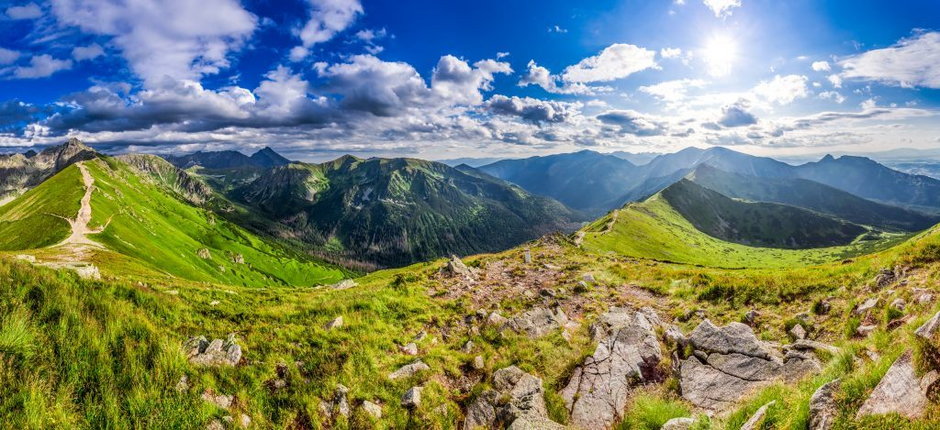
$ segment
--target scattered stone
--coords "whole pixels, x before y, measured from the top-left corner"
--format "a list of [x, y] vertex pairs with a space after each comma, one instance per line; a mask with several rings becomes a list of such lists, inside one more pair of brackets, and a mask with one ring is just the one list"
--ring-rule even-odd
[[490, 313], [486, 321], [487, 325], [495, 327], [501, 327], [507, 323], [509, 319], [507, 319], [498, 313], [494, 311], [494, 312]]
[[793, 339], [797, 340], [801, 340], [806, 338], [807, 334], [805, 330], [801, 324], [796, 324], [789, 330], [789, 334], [791, 335]]
[[245, 264], [245, 261], [243, 255], [239, 253], [237, 253], [232, 255], [232, 262], [236, 264]]
[[239, 426], [244, 429], [246, 429], [250, 427], [251, 421], [251, 417], [246, 414], [240, 414], [239, 419]]
[[591, 284], [596, 283], [596, 279], [595, 278], [592, 274], [588, 273], [589, 274], [584, 274], [582, 277], [583, 281]]
[[750, 326], [754, 326], [756, 322], [756, 320], [759, 315], [759, 314], [756, 310], [750, 309], [744, 316], [744, 322]]
[[354, 280], [350, 279], [344, 279], [340, 281], [331, 285], [330, 288], [337, 290], [344, 290], [352, 288], [357, 286], [357, 284]]
[[665, 339], [669, 344], [677, 346], [682, 347], [687, 344], [687, 339], [678, 327], [674, 325], [669, 325], [665, 330], [663, 335]]
[[405, 378], [413, 376], [419, 372], [423, 371], [430, 370], [430, 367], [421, 361], [419, 360], [410, 364], [403, 366], [394, 372], [389, 374], [388, 378], [394, 380], [394, 379]]
[[222, 409], [229, 409], [232, 405], [234, 400], [233, 396], [221, 394], [216, 394], [211, 391], [207, 389], [203, 393], [201, 397], [206, 402], [214, 405]]
[[564, 328], [570, 324], [569, 320], [562, 310], [558, 309], [553, 311], [545, 308], [537, 307], [525, 312], [509, 320], [504, 326], [518, 333], [524, 334], [530, 338], [539, 338], [557, 329]]
[[917, 301], [920, 304], [927, 304], [933, 301], [933, 295], [928, 293], [925, 293], [918, 296]]
[[932, 367], [936, 367], [940, 366], [940, 343], [937, 338], [937, 333], [940, 332], [940, 312], [938, 312], [918, 328], [914, 333], [917, 339], [922, 346], [923, 356], [924, 360]]
[[493, 374], [492, 389], [483, 392], [477, 398], [467, 409], [463, 429], [488, 428], [493, 428], [496, 422], [510, 423], [509, 429], [561, 429], [565, 428], [548, 419], [541, 379], [524, 372], [515, 366], [498, 370]]
[[217, 419], [214, 420], [213, 420], [206, 426], [206, 430], [225, 430], [225, 428], [221, 421]]
[[412, 342], [400, 347], [400, 351], [406, 355], [413, 356], [419, 355], [418, 354], [418, 348], [416, 344], [417, 343]]
[[532, 262], [532, 257], [531, 253], [529, 249], [525, 249], [523, 256], [523, 259], [525, 264], [531, 264]]
[[342, 316], [338, 316], [329, 322], [324, 326], [327, 330], [330, 330], [338, 328], [343, 326], [344, 324], [344, 320]]
[[211, 258], [211, 252], [206, 248], [201, 248], [197, 250], [197, 255], [199, 258], [207, 260]]
[[653, 325], [644, 313], [622, 308], [613, 308], [599, 318], [591, 328], [592, 337], [599, 342], [594, 354], [577, 367], [567, 385], [560, 393], [570, 413], [569, 417], [570, 423], [582, 428], [608, 428], [621, 418], [629, 396], [636, 384], [661, 380], [663, 375], [658, 374], [657, 367], [662, 358], [662, 352]]
[[660, 430], [690, 430], [695, 423], [695, 419], [688, 417], [682, 417], [678, 418], [673, 418], [663, 424]]
[[423, 387], [416, 386], [409, 389], [403, 396], [401, 400], [401, 406], [408, 408], [416, 408], [420, 405], [421, 401], [421, 393]]
[[829, 430], [833, 427], [835, 420], [838, 415], [838, 406], [836, 402], [835, 395], [839, 390], [841, 383], [841, 379], [836, 379], [825, 384], [818, 388], [810, 399], [809, 406], [809, 430]]
[[877, 325], [871, 324], [861, 324], [856, 330], [856, 336], [863, 338], [867, 337], [874, 331], [878, 328]]
[[348, 397], [349, 389], [345, 386], [338, 383], [332, 398], [329, 402], [321, 402], [321, 408], [325, 414], [334, 419], [339, 416], [342, 416], [348, 418], [350, 414], [350, 406], [348, 402]]
[[376, 419], [380, 419], [382, 416], [382, 410], [381, 406], [377, 404], [370, 401], [365, 401], [361, 404], [363, 409], [367, 414]]
[[922, 387], [922, 381], [917, 378], [913, 364], [912, 354], [909, 349], [896, 360], [859, 410], [857, 414], [857, 418], [869, 415], [896, 413], [902, 416], [914, 419], [921, 417], [928, 402], [926, 394], [926, 387]]
[[895, 270], [889, 269], [881, 269], [874, 279], [875, 288], [881, 289], [895, 282], [898, 278]]
[[834, 355], [840, 352], [840, 348], [820, 342], [807, 339], [800, 339], [789, 345], [785, 346], [785, 349], [791, 349], [799, 351], [818, 351], [822, 350]]
[[862, 315], [866, 313], [873, 308], [878, 305], [879, 301], [878, 297], [871, 297], [861, 304], [857, 306], [853, 313], [857, 315]]
[[472, 352], [474, 348], [474, 344], [472, 341], [468, 340], [463, 346], [461, 350], [464, 353], [468, 354]]
[[180, 379], [175, 388], [179, 392], [183, 392], [187, 391], [190, 387], [188, 382], [188, 378], [186, 375], [182, 375]]
[[477, 355], [474, 359], [472, 365], [475, 370], [483, 370], [485, 367], [485, 363], [483, 358], [481, 355]]
[[208, 304], [211, 306], [216, 306], [220, 304], [220, 301], [218, 300], [213, 300]]
[[763, 421], [765, 417], [767, 411], [769, 407], [773, 405], [776, 401], [772, 401], [760, 407], [740, 429], [741, 430], [755, 430], [759, 428]]
[[413, 339], [414, 342], [419, 342], [423, 340], [427, 337], [427, 332], [423, 330], [422, 330], [415, 335]]
[[902, 299], [902, 298], [898, 298], [893, 301], [892, 302], [890, 306], [894, 309], [900, 311], [904, 311], [906, 304], [905, 300]]
[[202, 366], [218, 366], [222, 365], [233, 366], [237, 365], [241, 359], [242, 351], [240, 346], [236, 342], [234, 334], [230, 334], [225, 342], [220, 339], [215, 339], [210, 342], [203, 336], [200, 336], [191, 338], [184, 343], [183, 348], [190, 363]]
[[475, 275], [473, 270], [465, 265], [460, 258], [453, 254], [442, 270], [443, 274], [450, 277], [460, 277], [471, 281]]

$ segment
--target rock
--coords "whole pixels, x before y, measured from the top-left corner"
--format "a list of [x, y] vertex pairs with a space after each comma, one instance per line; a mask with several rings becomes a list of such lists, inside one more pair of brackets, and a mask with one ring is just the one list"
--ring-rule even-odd
[[357, 284], [354, 280], [350, 279], [344, 279], [340, 281], [331, 285], [330, 288], [337, 290], [343, 290], [352, 288], [357, 286]]
[[921, 386], [922, 381], [917, 378], [913, 364], [911, 351], [908, 350], [898, 358], [888, 370], [882, 379], [859, 410], [856, 416], [858, 418], [869, 415], [896, 413], [902, 416], [914, 419], [921, 417], [928, 402], [926, 394], [926, 387]]
[[197, 250], [197, 256], [202, 259], [210, 259], [211, 257], [211, 252], [206, 248], [201, 248]]
[[906, 305], [906, 301], [901, 298], [898, 298], [893, 301], [892, 302], [890, 306], [894, 309], [899, 311], [903, 311], [904, 310]]
[[208, 403], [215, 405], [222, 409], [229, 409], [232, 405], [234, 398], [233, 396], [221, 394], [216, 394], [209, 390], [205, 390], [202, 395], [201, 398]]
[[561, 394], [569, 411], [569, 423], [582, 428], [607, 428], [622, 419], [623, 411], [634, 385], [661, 379], [657, 367], [662, 359], [662, 352], [653, 327], [645, 314], [622, 308], [613, 308], [599, 318], [591, 328], [592, 335], [599, 343], [594, 353], [575, 369], [571, 378]]
[[530, 250], [526, 249], [523, 255], [523, 259], [525, 264], [531, 264], [532, 262], [532, 256]]
[[218, 300], [213, 300], [208, 304], [211, 306], [216, 306], [220, 304], [220, 301]]
[[940, 311], [932, 317], [917, 329], [914, 333], [920, 340], [928, 342], [933, 342], [938, 331], [940, 331]]
[[225, 430], [225, 428], [221, 421], [217, 419], [216, 419], [212, 421], [206, 426], [206, 430]]
[[250, 427], [251, 421], [251, 417], [246, 414], [240, 414], [238, 423], [241, 428], [246, 429]]
[[933, 295], [928, 293], [924, 293], [924, 294], [919, 295], [917, 299], [918, 304], [927, 304], [933, 301]]
[[236, 264], [245, 264], [245, 262], [244, 258], [242, 254], [237, 253], [232, 255], [232, 262]]
[[865, 338], [878, 328], [878, 326], [873, 324], [864, 324], [859, 326], [856, 330], [856, 334], [858, 337]]
[[338, 316], [329, 322], [325, 325], [325, 329], [330, 330], [338, 328], [343, 326], [344, 324], [344, 320], [342, 316]]
[[453, 255], [442, 270], [442, 273], [450, 277], [459, 277], [470, 281], [474, 276], [474, 272], [463, 263], [461, 259], [454, 255]]
[[204, 337], [200, 336], [191, 338], [184, 343], [183, 349], [190, 363], [201, 366], [220, 366], [222, 365], [233, 366], [237, 365], [241, 358], [242, 354], [241, 348], [236, 342], [234, 334], [230, 334], [225, 342], [220, 339], [215, 339], [210, 342]]
[[461, 350], [464, 353], [468, 354], [472, 352], [474, 348], [474, 344], [473, 342], [468, 340], [463, 346]]
[[182, 375], [180, 379], [175, 387], [175, 389], [179, 392], [183, 392], [188, 391], [189, 387], [188, 378], [186, 375]]
[[413, 342], [411, 342], [399, 348], [401, 352], [405, 354], [405, 355], [414, 356], [418, 355], [418, 349], [417, 345]]
[[769, 407], [773, 405], [776, 401], [772, 401], [762, 406], [752, 415], [748, 421], [743, 424], [740, 430], [755, 430], [759, 428], [763, 421], [767, 411]]
[[401, 400], [401, 406], [408, 408], [416, 408], [420, 406], [421, 400], [421, 392], [423, 389], [423, 387], [416, 386], [409, 389], [403, 396]]
[[350, 414], [350, 408], [347, 397], [349, 390], [347, 387], [338, 383], [334, 393], [333, 399], [331, 400], [329, 409], [335, 416], [339, 415], [348, 418]]
[[695, 423], [695, 419], [688, 417], [682, 417], [678, 418], [673, 418], [663, 424], [660, 430], [690, 430]]
[[595, 278], [592, 274], [588, 273], [589, 274], [584, 274], [582, 277], [583, 281], [591, 284], [596, 283], [596, 279]]
[[683, 347], [687, 343], [687, 339], [680, 329], [674, 325], [669, 325], [664, 332], [663, 336], [666, 341], [672, 345]]
[[412, 363], [404, 366], [389, 375], [388, 378], [394, 380], [394, 379], [405, 378], [413, 376], [419, 372], [423, 371], [430, 370], [430, 367], [421, 361], [419, 360]]
[[878, 297], [871, 297], [861, 304], [857, 306], [853, 313], [857, 315], [862, 315], [866, 313], [873, 308], [878, 305], [879, 301]]
[[518, 333], [524, 334], [530, 338], [539, 338], [557, 329], [566, 327], [569, 323], [567, 316], [559, 309], [553, 311], [545, 308], [537, 307], [525, 312], [509, 320], [504, 326]]
[[507, 323], [509, 319], [507, 319], [498, 313], [494, 311], [494, 312], [490, 313], [486, 321], [486, 325], [494, 327], [501, 327]]
[[877, 289], [881, 289], [895, 282], [899, 278], [893, 269], [881, 269], [874, 279], [874, 284]]
[[838, 391], [841, 385], [841, 379], [836, 379], [825, 384], [818, 388], [815, 393], [811, 396], [809, 403], [809, 430], [829, 430], [833, 427], [835, 420], [839, 413], [835, 398], [835, 395]]
[[483, 370], [485, 367], [485, 362], [482, 356], [481, 355], [477, 355], [474, 359], [472, 363], [473, 368], [476, 370]]
[[805, 330], [801, 324], [796, 324], [789, 330], [789, 334], [794, 338], [792, 339], [798, 340], [805, 339], [807, 334]]
[[807, 339], [800, 339], [791, 344], [786, 346], [785, 348], [799, 351], [825, 351], [831, 354], [838, 354], [841, 350], [837, 347], [820, 342]]
[[365, 401], [361, 404], [363, 409], [367, 414], [376, 419], [380, 419], [382, 416], [382, 410], [381, 406], [375, 403], [369, 401]]
[[493, 389], [485, 391], [467, 408], [464, 429], [485, 428], [492, 428], [497, 421], [511, 424], [508, 428], [525, 429], [561, 429], [565, 428], [548, 420], [541, 379], [524, 372], [515, 366], [511, 366], [494, 372], [492, 383]]
[[744, 322], [749, 325], [753, 326], [756, 322], [757, 316], [758, 318], [759, 314], [756, 310], [750, 309], [744, 316]]
[[681, 361], [679, 368], [680, 389], [682, 397], [699, 407], [714, 411], [724, 410], [733, 405], [747, 394], [775, 380], [794, 381], [821, 369], [821, 365], [814, 357], [794, 351], [790, 352], [782, 359], [772, 351], [769, 344], [759, 341], [748, 326], [740, 323], [731, 323], [719, 329], [706, 319], [689, 336], [689, 343], [693, 349], [693, 356]]

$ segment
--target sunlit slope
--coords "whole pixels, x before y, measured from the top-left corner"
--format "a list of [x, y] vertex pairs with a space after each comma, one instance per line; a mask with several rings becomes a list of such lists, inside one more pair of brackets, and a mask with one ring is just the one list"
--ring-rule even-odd
[[77, 168], [69, 167], [50, 179], [41, 188], [34, 188], [10, 202], [0, 207], [0, 250], [11, 250], [43, 247], [53, 245], [69, 236], [70, 228], [68, 222], [59, 217], [74, 217], [78, 210], [83, 192], [81, 175]]
[[[91, 200], [92, 215], [89, 227], [95, 229], [104, 227], [103, 232], [87, 236], [107, 249], [95, 253], [92, 259], [103, 273], [115, 275], [142, 273], [144, 269], [190, 280], [254, 286], [275, 285], [309, 285], [334, 282], [344, 277], [341, 270], [311, 260], [305, 256], [269, 242], [201, 208], [185, 202], [177, 191], [113, 158], [87, 160], [84, 164], [94, 179], [94, 190]], [[84, 190], [78, 167], [72, 166], [3, 208], [4, 216], [0, 221], [15, 220], [18, 213], [15, 208], [26, 207], [34, 214], [54, 213], [68, 217], [74, 217]], [[3, 246], [8, 251], [41, 248], [57, 243], [69, 234], [69, 225], [56, 217], [32, 215], [45, 223], [40, 226], [22, 225], [3, 226], [19, 236], [16, 240], [4, 239]], [[45, 249], [33, 253], [41, 258], [54, 254], [57, 249]]]
[[632, 203], [601, 218], [582, 229], [584, 249], [597, 253], [611, 252], [632, 257], [727, 268], [750, 267], [782, 268], [803, 265], [811, 265], [848, 258], [886, 248], [903, 241], [908, 235], [891, 235], [884, 239], [872, 241], [859, 241], [843, 246], [798, 250], [753, 247], [724, 241], [703, 233], [676, 211], [662, 195], [656, 194], [644, 202]]

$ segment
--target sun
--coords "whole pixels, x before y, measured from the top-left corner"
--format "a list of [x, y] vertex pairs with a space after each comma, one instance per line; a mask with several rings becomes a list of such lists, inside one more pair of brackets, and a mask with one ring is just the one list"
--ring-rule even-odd
[[737, 45], [735, 40], [727, 35], [721, 34], [713, 36], [707, 40], [705, 46], [702, 48], [701, 53], [708, 68], [708, 73], [714, 77], [723, 77], [728, 75], [731, 71], [737, 56]]

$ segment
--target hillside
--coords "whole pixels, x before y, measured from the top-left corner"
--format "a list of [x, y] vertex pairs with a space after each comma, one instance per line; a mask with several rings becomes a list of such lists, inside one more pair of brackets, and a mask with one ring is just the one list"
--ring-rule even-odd
[[78, 140], [73, 138], [61, 145], [46, 148], [38, 153], [32, 152], [24, 154], [0, 154], [0, 205], [42, 182], [75, 162], [94, 158], [98, 153]]
[[699, 230], [711, 236], [730, 242], [751, 246], [790, 249], [818, 248], [850, 244], [862, 235], [870, 231], [864, 227], [791, 206], [773, 203], [737, 201], [688, 180], [684, 179], [663, 190], [660, 194], [674, 209]]
[[267, 168], [286, 165], [291, 162], [270, 148], [266, 147], [249, 156], [237, 151], [202, 151], [184, 155], [165, 155], [165, 159], [175, 166], [184, 169], [188, 169], [196, 166], [207, 169]]
[[695, 183], [729, 197], [754, 201], [781, 203], [808, 209], [858, 224], [899, 231], [919, 231], [930, 227], [940, 221], [940, 217], [874, 202], [835, 188], [805, 179], [777, 178], [768, 178], [730, 173], [715, 168], [707, 164], [702, 164], [686, 177]]
[[[18, 233], [0, 237], [0, 249], [17, 251], [57, 265], [66, 265], [78, 260], [97, 266], [105, 276], [162, 274], [197, 281], [207, 281], [241, 285], [311, 285], [335, 282], [343, 277], [343, 271], [312, 261], [303, 255], [266, 241], [200, 207], [195, 206], [183, 200], [204, 201], [208, 188], [165, 163], [147, 156], [128, 157], [95, 159], [83, 162], [81, 166], [71, 166], [0, 209], [0, 228]], [[62, 242], [71, 232], [70, 223], [79, 211], [79, 201], [88, 189], [82, 178], [83, 169], [93, 183], [89, 195], [88, 237], [75, 244]], [[61, 246], [46, 248], [61, 242]]]
[[551, 197], [574, 209], [581, 210], [593, 215], [598, 215], [609, 209], [611, 200], [619, 198], [628, 186], [635, 181], [638, 173], [637, 167], [628, 161], [612, 155], [601, 154], [593, 151], [581, 151], [574, 153], [545, 156], [516, 160], [505, 160], [486, 165], [479, 168], [483, 172], [516, 184], [532, 193]]
[[401, 265], [452, 254], [462, 255], [501, 250], [553, 231], [571, 229], [576, 215], [555, 200], [531, 195], [519, 188], [471, 169], [464, 171], [439, 163], [410, 159], [362, 159], [346, 156], [330, 162], [321, 164], [293, 164], [275, 169], [231, 193], [234, 199], [258, 210], [265, 216], [280, 222], [289, 229], [281, 235], [321, 247], [330, 255], [385, 266]]
[[810, 249], [781, 249], [748, 246], [723, 240], [704, 233], [672, 206], [661, 192], [642, 202], [631, 203], [599, 219], [581, 230], [584, 249], [596, 253], [612, 253], [632, 257], [725, 268], [746, 267], [763, 267], [772, 268], [795, 267], [818, 264], [844, 259], [882, 249], [902, 241], [907, 236], [886, 234], [882, 240], [857, 241], [847, 245]]

